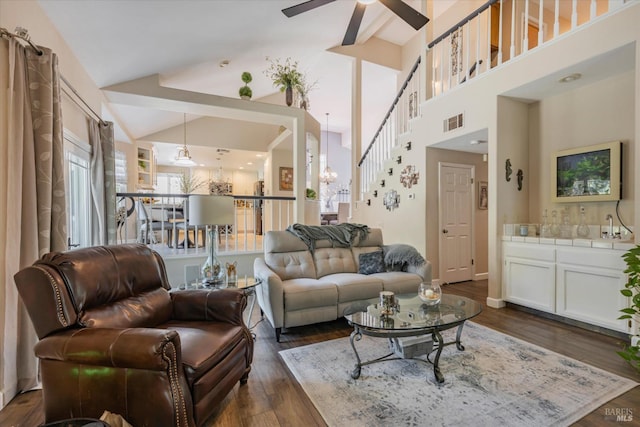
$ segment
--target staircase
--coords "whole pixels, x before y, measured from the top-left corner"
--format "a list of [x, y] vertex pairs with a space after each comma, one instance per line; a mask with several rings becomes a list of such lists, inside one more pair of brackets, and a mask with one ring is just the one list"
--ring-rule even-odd
[[[409, 155], [412, 126], [421, 116], [421, 104], [445, 95], [449, 91], [505, 64], [530, 50], [539, 48], [546, 43], [591, 21], [619, 9], [633, 0], [613, 0], [603, 3], [596, 0], [576, 0], [570, 1], [548, 0], [489, 0], [431, 42], [414, 64], [381, 124], [358, 163], [360, 171], [360, 183], [359, 200], [370, 203], [371, 198], [380, 197], [389, 176], [389, 168], [393, 174], [400, 172], [397, 157]], [[463, 126], [463, 116], [459, 115], [445, 120], [444, 126], [449, 130]]]

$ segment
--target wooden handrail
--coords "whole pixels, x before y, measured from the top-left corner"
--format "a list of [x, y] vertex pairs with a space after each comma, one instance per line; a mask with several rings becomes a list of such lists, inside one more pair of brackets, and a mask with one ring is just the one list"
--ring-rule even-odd
[[474, 11], [468, 15], [437, 38], [428, 44], [428, 49], [430, 49], [437, 44], [474, 18], [492, 5], [501, 0], [489, 0], [484, 4]]
[[421, 61], [421, 57], [418, 57], [412, 68], [409, 73], [402, 86], [391, 105], [381, 124], [376, 132], [373, 137], [372, 140], [363, 154], [357, 166], [360, 167], [369, 152], [374, 144], [376, 139], [382, 130], [385, 124], [391, 115], [402, 95], [416, 71]]

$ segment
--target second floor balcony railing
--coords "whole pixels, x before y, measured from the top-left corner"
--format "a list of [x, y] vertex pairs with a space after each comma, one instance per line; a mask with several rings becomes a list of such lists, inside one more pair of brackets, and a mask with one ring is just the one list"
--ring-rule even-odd
[[[206, 253], [205, 240], [205, 227], [190, 225], [188, 221], [188, 194], [126, 193], [117, 193], [118, 208], [117, 213], [117, 243], [137, 242], [147, 244], [164, 256]], [[234, 223], [219, 227], [219, 252], [261, 252], [263, 248], [263, 236], [268, 230], [284, 230], [293, 222], [293, 209], [294, 197], [248, 196], [233, 196], [235, 208]]]
[[[425, 51], [409, 72], [381, 125], [359, 161], [360, 177], [359, 200], [366, 200], [366, 194], [377, 189], [375, 184], [395, 150], [400, 144], [400, 136], [410, 134], [412, 121], [421, 117], [422, 111], [421, 104], [445, 95], [450, 91], [482, 75], [505, 65], [517, 57], [539, 48], [562, 35], [572, 32], [600, 17], [618, 10], [634, 0], [488, 0], [430, 42]], [[443, 124], [447, 131], [463, 126], [461, 114], [445, 120]]]

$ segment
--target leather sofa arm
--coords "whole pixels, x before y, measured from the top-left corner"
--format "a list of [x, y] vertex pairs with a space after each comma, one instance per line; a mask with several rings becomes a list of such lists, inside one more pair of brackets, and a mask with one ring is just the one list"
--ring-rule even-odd
[[263, 312], [271, 322], [274, 328], [282, 328], [284, 325], [284, 293], [282, 280], [274, 271], [269, 268], [263, 258], [256, 258], [254, 261], [254, 277], [262, 282], [256, 289], [259, 304]]
[[164, 329], [144, 328], [114, 329], [106, 328], [83, 328], [69, 330], [46, 337], [39, 341], [34, 348], [35, 354], [40, 359], [116, 368], [128, 368], [158, 371], [167, 371], [173, 361], [177, 367], [181, 364], [181, 352], [178, 332]]
[[419, 266], [407, 265], [406, 271], [408, 272], [417, 274], [422, 277], [423, 282], [430, 282], [432, 279], [432, 267], [430, 261], [425, 261], [425, 263]]
[[212, 289], [210, 290], [175, 290], [170, 293], [173, 304], [173, 312], [172, 317], [177, 320], [198, 321], [214, 321], [228, 323], [239, 326], [244, 326], [243, 312], [247, 304], [247, 298], [243, 290], [237, 289]]

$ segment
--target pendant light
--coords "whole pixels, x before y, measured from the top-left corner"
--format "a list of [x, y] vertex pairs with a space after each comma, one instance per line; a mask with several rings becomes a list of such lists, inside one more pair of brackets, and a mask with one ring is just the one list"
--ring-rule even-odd
[[183, 147], [179, 148], [178, 154], [175, 158], [174, 164], [184, 166], [194, 166], [196, 163], [192, 160], [188, 149], [186, 144], [187, 140], [186, 131], [186, 113], [184, 113], [183, 130], [184, 134]]
[[327, 146], [326, 153], [326, 167], [320, 175], [320, 182], [328, 185], [328, 184], [334, 183], [337, 177], [337, 173], [332, 170], [329, 165], [329, 128], [328, 121], [329, 113], [326, 113], [326, 142]]

